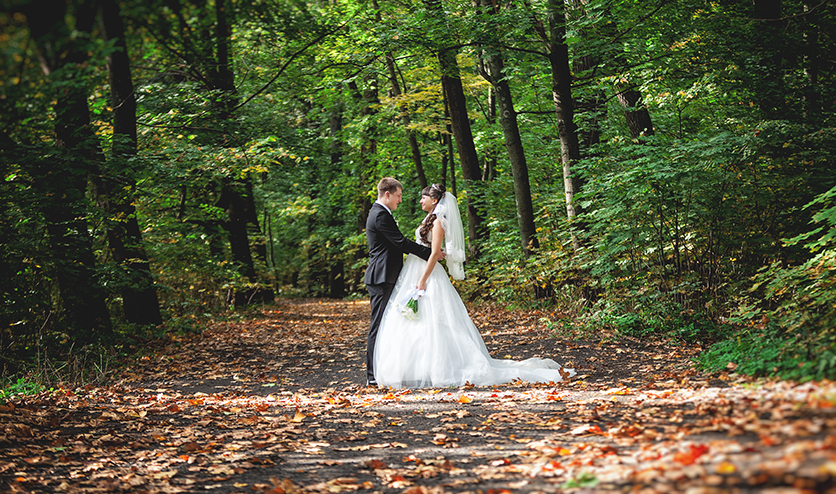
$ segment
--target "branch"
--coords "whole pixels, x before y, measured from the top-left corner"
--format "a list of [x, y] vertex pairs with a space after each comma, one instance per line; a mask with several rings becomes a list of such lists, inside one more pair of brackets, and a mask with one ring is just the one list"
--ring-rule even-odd
[[[640, 67], [650, 62], [651, 62], [673, 56], [677, 53], [671, 52], [669, 53], [664, 53], [658, 56], [649, 58], [628, 67], [621, 67], [616, 73], [622, 73], [635, 68]], [[592, 73], [586, 77], [573, 77], [573, 87], [578, 87], [585, 86], [586, 83], [575, 84], [575, 81], [590, 81], [595, 79], [600, 64], [596, 64], [592, 70]], [[610, 73], [610, 75], [614, 75], [614, 73]]]
[[548, 58], [548, 54], [540, 51], [516, 47], [508, 45], [490, 43], [482, 41], [483, 42], [472, 42], [449, 46], [439, 51], [444, 51], [472, 46], [489, 46], [497, 48], [507, 49], [507, 50], [525, 53], [536, 55]]
[[624, 31], [611, 40], [610, 43], [614, 43], [620, 38], [628, 33], [634, 28], [651, 16], [655, 14], [659, 11], [667, 4], [664, 0], [657, 8], [641, 18], [638, 22], [634, 23], [634, 25], [628, 28]]
[[311, 41], [290, 56], [288, 60], [280, 67], [278, 73], [259, 89], [229, 111], [231, 112], [240, 108], [249, 102], [257, 96], [266, 90], [277, 80], [296, 57], [300, 55], [312, 46], [328, 36], [335, 33], [344, 27], [356, 14], [354, 15], [331, 31], [327, 31], [315, 39]]
[[226, 133], [229, 131], [222, 129], [218, 129], [206, 127], [199, 127], [184, 125], [172, 125], [152, 124], [140, 122], [138, 120], [137, 125], [148, 127], [166, 129], [186, 130], [199, 131], [207, 131], [221, 133]]

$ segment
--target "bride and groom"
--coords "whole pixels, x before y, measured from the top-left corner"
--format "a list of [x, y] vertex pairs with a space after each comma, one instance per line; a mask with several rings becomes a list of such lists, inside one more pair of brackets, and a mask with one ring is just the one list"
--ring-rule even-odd
[[[378, 198], [371, 208], [366, 225], [370, 259], [365, 278], [371, 305], [371, 321], [368, 335], [366, 367], [368, 385], [412, 388], [500, 384], [518, 380], [533, 382], [556, 382], [574, 375], [574, 369], [566, 369], [551, 359], [532, 358], [521, 361], [492, 359], [479, 332], [468, 316], [466, 308], [439, 261], [445, 259], [451, 276], [456, 279], [464, 279], [464, 232], [456, 198], [438, 183], [423, 189], [420, 204], [427, 215], [416, 230], [415, 241], [404, 238], [391, 215], [402, 200], [403, 185], [395, 179], [386, 177], [378, 183]], [[404, 305], [419, 293], [418, 312], [412, 312]], [[404, 262], [403, 253], [409, 254]]]

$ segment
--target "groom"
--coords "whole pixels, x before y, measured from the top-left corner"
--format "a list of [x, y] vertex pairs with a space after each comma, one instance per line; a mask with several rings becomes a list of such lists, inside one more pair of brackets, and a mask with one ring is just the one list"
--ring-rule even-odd
[[431, 253], [431, 249], [405, 238], [401, 233], [392, 215], [402, 200], [403, 185], [394, 178], [387, 177], [382, 179], [377, 186], [378, 198], [372, 206], [366, 224], [366, 232], [369, 248], [370, 260], [365, 275], [365, 282], [370, 295], [371, 319], [367, 342], [366, 370], [368, 386], [377, 386], [373, 367], [374, 349], [379, 327], [386, 307], [402, 267], [404, 253], [412, 253], [427, 261]]

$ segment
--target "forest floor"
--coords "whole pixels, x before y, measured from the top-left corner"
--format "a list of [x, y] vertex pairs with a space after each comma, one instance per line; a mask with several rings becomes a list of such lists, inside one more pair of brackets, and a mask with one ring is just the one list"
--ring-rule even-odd
[[472, 308], [471, 314], [494, 358], [550, 357], [577, 369], [578, 375], [566, 382], [540, 385], [519, 382], [500, 386], [409, 390], [364, 388], [364, 352], [369, 308], [368, 301], [283, 300], [248, 318], [232, 322], [216, 322], [199, 335], [177, 338], [122, 370], [107, 384], [17, 399], [0, 406], [0, 490], [11, 492], [127, 492], [308, 493], [371, 492], [416, 494], [461, 493], [638, 491], [643, 492], [836, 492], [836, 384], [754, 381], [732, 373], [700, 374], [690, 362], [699, 349], [668, 342], [651, 343], [602, 335], [580, 339], [568, 332], [554, 337], [539, 319], [555, 315], [532, 311], [509, 311], [489, 304]]

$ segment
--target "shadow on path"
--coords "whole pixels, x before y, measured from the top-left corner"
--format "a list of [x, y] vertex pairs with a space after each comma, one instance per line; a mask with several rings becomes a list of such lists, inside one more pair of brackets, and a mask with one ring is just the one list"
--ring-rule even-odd
[[701, 375], [689, 364], [697, 349], [622, 339], [613, 344], [551, 337], [536, 311], [508, 311], [484, 305], [470, 312], [495, 358], [549, 357], [579, 371], [572, 381], [546, 385], [515, 383], [500, 386], [410, 390], [381, 390], [362, 387], [365, 341], [369, 310], [368, 301], [293, 300], [266, 307], [260, 315], [242, 321], [217, 323], [193, 338], [175, 341], [159, 355], [139, 361], [110, 386], [62, 392], [0, 407], [0, 485], [12, 492], [408, 492], [559, 492], [613, 490], [724, 492], [784, 487], [821, 491], [832, 487], [836, 464], [836, 393], [832, 384], [749, 383], [735, 374]]

